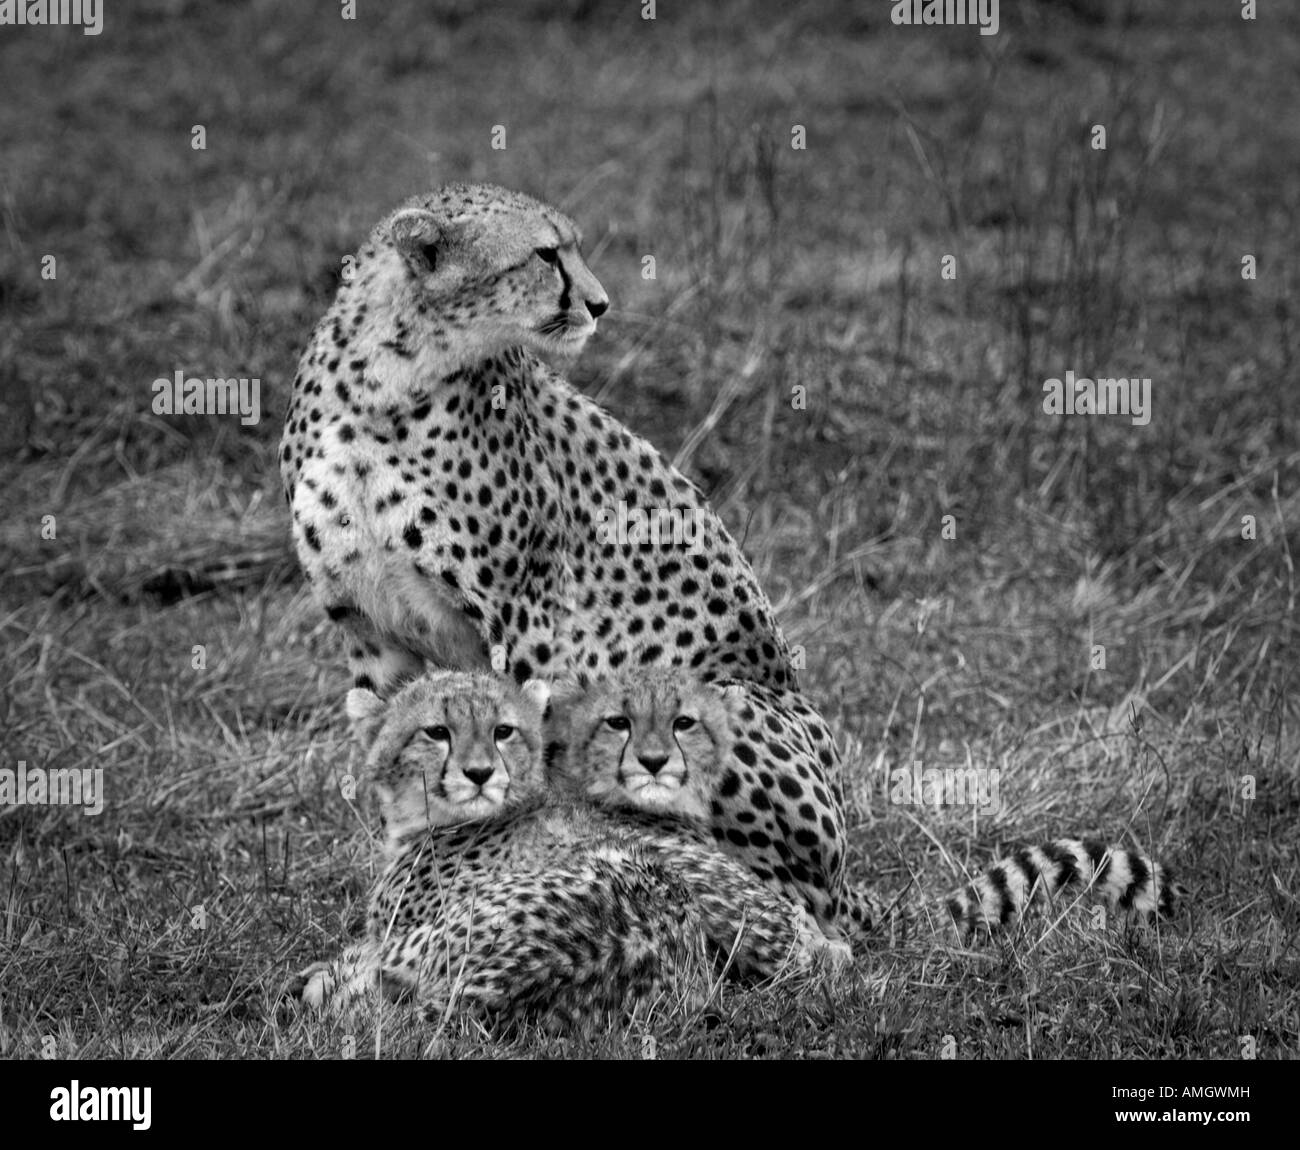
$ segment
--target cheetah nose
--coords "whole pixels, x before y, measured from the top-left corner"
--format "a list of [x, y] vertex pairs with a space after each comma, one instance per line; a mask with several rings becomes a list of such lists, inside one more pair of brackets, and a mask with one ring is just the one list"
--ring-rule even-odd
[[586, 306], [593, 319], [598, 318], [608, 310], [609, 303], [607, 298], [600, 300], [585, 300]]
[[462, 772], [470, 782], [481, 787], [492, 777], [493, 769], [490, 765], [485, 767], [479, 767], [466, 769]]
[[664, 754], [657, 755], [641, 754], [637, 756], [639, 763], [652, 775], [656, 775], [664, 766], [668, 761], [668, 755]]

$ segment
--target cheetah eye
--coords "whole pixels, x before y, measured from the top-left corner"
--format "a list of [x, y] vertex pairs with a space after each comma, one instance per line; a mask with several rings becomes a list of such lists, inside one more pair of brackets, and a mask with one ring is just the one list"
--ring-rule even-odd
[[434, 725], [423, 728], [424, 733], [430, 738], [438, 742], [450, 742], [450, 733], [446, 727], [442, 725]]
[[615, 731], [622, 732], [630, 730], [631, 723], [625, 716], [619, 715], [613, 715], [607, 717], [604, 721], [606, 726], [610, 729]]
[[553, 247], [535, 249], [537, 254], [547, 265], [555, 265], [558, 261], [558, 249]]
[[516, 727], [506, 724], [502, 724], [495, 727], [494, 732], [494, 740], [503, 742], [511, 738], [516, 733]]
[[672, 727], [674, 731], [687, 731], [696, 725], [696, 721], [692, 716], [682, 715], [677, 717], [673, 720]]

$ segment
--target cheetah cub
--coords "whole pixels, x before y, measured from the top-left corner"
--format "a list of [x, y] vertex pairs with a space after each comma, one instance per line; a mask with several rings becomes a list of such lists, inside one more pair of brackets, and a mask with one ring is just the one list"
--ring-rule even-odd
[[710, 946], [742, 975], [769, 976], [791, 962], [805, 970], [814, 963], [839, 967], [852, 957], [847, 943], [833, 929], [827, 930], [798, 897], [790, 897], [715, 845], [711, 823], [720, 764], [735, 750], [728, 726], [728, 704], [744, 690], [740, 686], [717, 687], [694, 683], [684, 690], [681, 678], [665, 673], [639, 677], [634, 688], [629, 683], [562, 687], [555, 701], [555, 723], [569, 735], [550, 771], [559, 789], [595, 806], [606, 819], [640, 829], [656, 855], [683, 875], [702, 919]]
[[[654, 666], [688, 667], [708, 679], [730, 674], [778, 686], [795, 684], [788, 647], [748, 560], [698, 489], [651, 446], [540, 360], [576, 356], [608, 307], [608, 296], [581, 256], [581, 234], [571, 219], [536, 199], [492, 185], [453, 185], [410, 200], [375, 227], [300, 359], [279, 452], [298, 558], [326, 614], [346, 631], [353, 682], [386, 697], [426, 667], [502, 671], [517, 681]], [[619, 537], [610, 528], [629, 516], [654, 515]], [[680, 543], [661, 536], [663, 522], [679, 525]]]
[[808, 912], [828, 938], [840, 937], [852, 930], [844, 881], [845, 837], [838, 757], [833, 739], [820, 716], [801, 695], [738, 680], [705, 681], [673, 670], [649, 670], [593, 683], [562, 686], [553, 702], [555, 751], [561, 776], [579, 781], [593, 799], [609, 798], [647, 810], [670, 810], [703, 826], [719, 849], [736, 859], [759, 879]]
[[[874, 891], [847, 883], [839, 867], [844, 854], [838, 791], [822, 782], [815, 747], [831, 738], [810, 706], [796, 695], [741, 682], [702, 683], [676, 672], [655, 672], [592, 684], [562, 687], [553, 700], [558, 750], [555, 770], [597, 803], [674, 814], [709, 830], [718, 847], [743, 861], [754, 875], [805, 907], [828, 937], [875, 943], [886, 935], [920, 934], [937, 907], [916, 898], [889, 900]], [[961, 937], [1011, 925], [1031, 907], [1073, 893], [1088, 894], [1133, 919], [1172, 915], [1180, 890], [1165, 868], [1138, 851], [1090, 840], [1062, 839], [1012, 854], [987, 868], [964, 889], [942, 901], [946, 913], [932, 917], [950, 920]], [[784, 783], [773, 791], [763, 785], [773, 763], [785, 765], [784, 780], [800, 780], [801, 793], [793, 794]]]
[[490, 1019], [570, 1021], [625, 1013], [671, 990], [694, 961], [690, 898], [679, 878], [629, 842], [594, 833], [545, 834], [549, 820], [539, 820], [545, 794], [541, 749], [541, 683], [522, 689], [493, 676], [443, 672], [412, 682], [387, 705], [364, 689], [350, 692], [348, 709], [379, 793], [387, 835], [388, 864], [371, 894], [366, 937], [332, 961], [314, 964], [298, 976], [292, 990], [307, 1006], [342, 1014], [377, 1005], [381, 998], [410, 1001], [432, 1020], [458, 1009]]
[[349, 691], [346, 707], [354, 732], [367, 750], [368, 775], [376, 786], [390, 859], [406, 840], [429, 829], [501, 818], [542, 801], [545, 789], [539, 728], [550, 690], [544, 683], [532, 680], [516, 691], [492, 676], [435, 671], [409, 685], [387, 704], [365, 688]]

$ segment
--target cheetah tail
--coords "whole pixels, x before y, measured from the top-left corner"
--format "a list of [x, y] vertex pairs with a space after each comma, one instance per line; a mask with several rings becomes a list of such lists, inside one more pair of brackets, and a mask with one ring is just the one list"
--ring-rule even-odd
[[1035, 901], [1051, 901], [1057, 894], [1073, 888], [1090, 893], [1132, 919], [1148, 919], [1152, 914], [1171, 918], [1182, 891], [1168, 869], [1139, 852], [1093, 840], [1060, 839], [1040, 846], [1020, 850], [989, 867], [970, 886], [948, 898], [946, 905], [958, 932], [965, 938], [981, 925], [989, 929], [1011, 924]]

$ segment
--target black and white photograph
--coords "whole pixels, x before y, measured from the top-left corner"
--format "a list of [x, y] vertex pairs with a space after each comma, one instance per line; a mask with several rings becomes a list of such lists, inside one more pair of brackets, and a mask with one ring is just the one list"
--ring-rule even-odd
[[[22, 1104], [48, 1128], [164, 1130], [149, 1114], [210, 1064], [263, 1063], [247, 1089], [271, 1089], [282, 1062], [310, 1093], [342, 1088], [304, 1063], [638, 1061], [1093, 1063], [1078, 1102], [1089, 1128], [1250, 1125], [1254, 1067], [1300, 1056], [1300, 5], [1269, 0], [0, 0], [0, 1059], [44, 1073]], [[956, 1094], [929, 1090], [930, 1132], [961, 1131]], [[922, 1089], [933, 1069], [896, 1067], [877, 1091]]]

